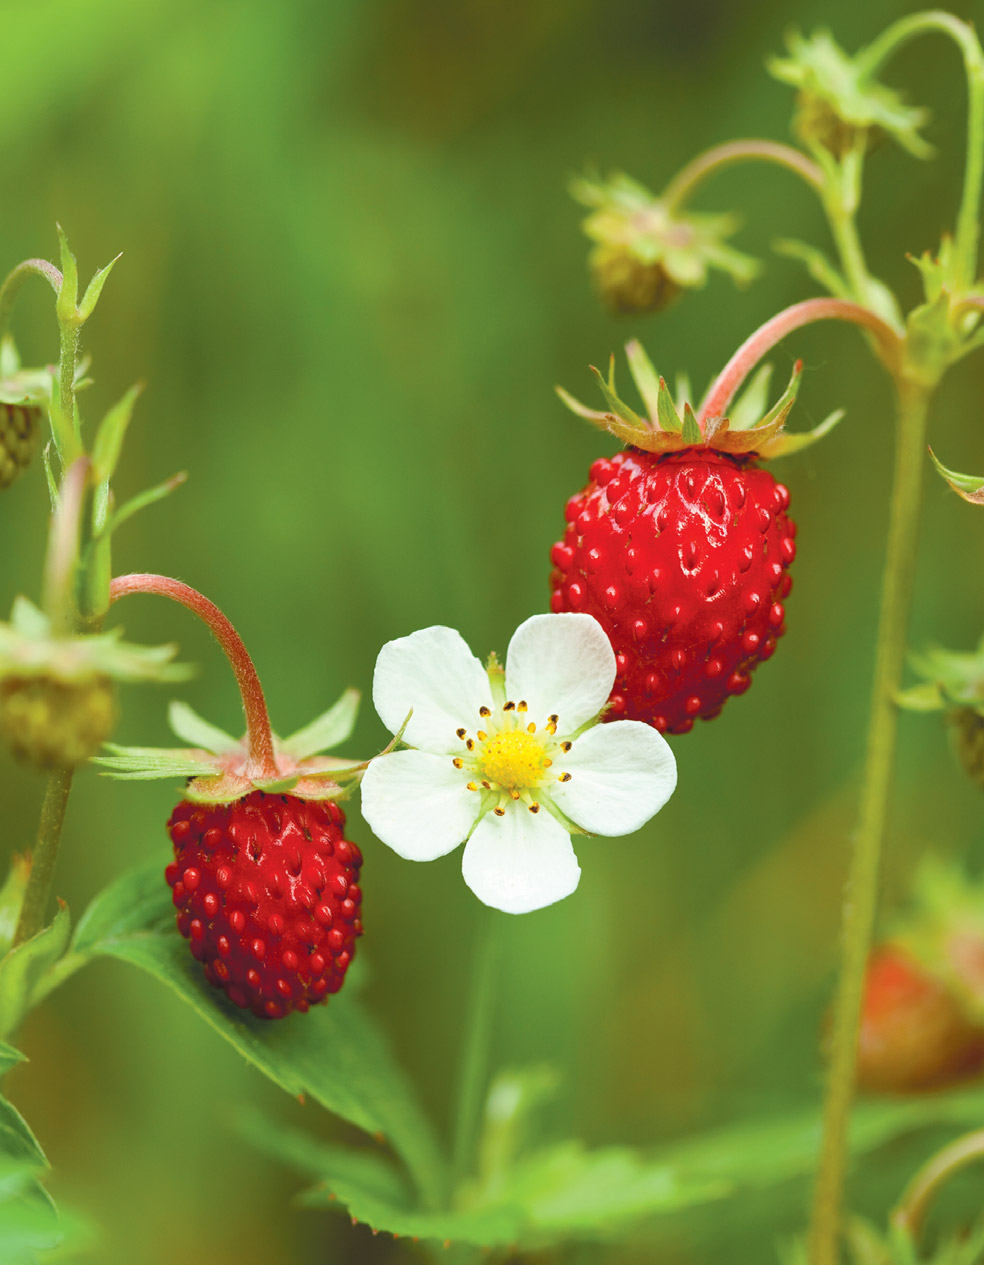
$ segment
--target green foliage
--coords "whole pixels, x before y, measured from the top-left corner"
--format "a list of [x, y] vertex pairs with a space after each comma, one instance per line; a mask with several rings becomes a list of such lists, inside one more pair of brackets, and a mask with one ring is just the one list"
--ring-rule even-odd
[[32, 1004], [34, 991], [44, 975], [64, 954], [70, 936], [70, 920], [67, 907], [62, 904], [51, 924], [23, 943], [12, 949], [0, 960], [0, 1038], [8, 1036], [17, 1026]]
[[443, 1165], [435, 1143], [406, 1078], [381, 1034], [351, 995], [343, 994], [307, 1013], [277, 1023], [265, 1022], [243, 1012], [206, 984], [200, 967], [175, 929], [169, 891], [162, 878], [159, 861], [120, 878], [95, 900], [80, 920], [70, 951], [76, 965], [101, 954], [135, 965], [171, 989], [257, 1069], [292, 1096], [309, 1096], [327, 1109], [370, 1134], [382, 1137], [404, 1161], [426, 1199], [444, 1187]]

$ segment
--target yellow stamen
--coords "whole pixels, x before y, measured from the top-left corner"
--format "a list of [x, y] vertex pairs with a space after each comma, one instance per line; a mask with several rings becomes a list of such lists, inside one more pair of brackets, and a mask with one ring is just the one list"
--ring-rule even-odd
[[486, 742], [481, 761], [481, 771], [488, 779], [507, 791], [520, 791], [539, 784], [545, 769], [546, 752], [542, 744], [530, 733], [519, 730], [504, 730], [494, 735]]

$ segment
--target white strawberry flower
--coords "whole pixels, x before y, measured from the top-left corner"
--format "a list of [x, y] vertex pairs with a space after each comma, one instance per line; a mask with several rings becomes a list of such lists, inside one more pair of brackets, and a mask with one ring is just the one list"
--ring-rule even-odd
[[514, 914], [532, 912], [572, 894], [581, 874], [570, 838], [571, 832], [615, 836], [636, 831], [664, 805], [676, 786], [676, 764], [668, 744], [656, 730], [635, 720], [598, 724], [614, 682], [617, 664], [609, 641], [599, 624], [585, 613], [535, 615], [519, 626], [509, 643], [504, 669], [493, 656], [484, 668], [457, 631], [439, 625], [384, 644], [376, 663], [372, 696], [377, 712], [395, 734], [412, 712], [402, 736], [409, 749], [385, 754], [371, 761], [362, 782], [362, 813], [376, 836], [406, 860], [429, 861], [448, 853], [464, 841], [463, 878], [484, 904]]

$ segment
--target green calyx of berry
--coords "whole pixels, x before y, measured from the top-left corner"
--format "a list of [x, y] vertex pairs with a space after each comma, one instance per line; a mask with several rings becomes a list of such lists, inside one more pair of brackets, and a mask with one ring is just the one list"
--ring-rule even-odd
[[944, 234], [938, 254], [926, 252], [918, 258], [910, 256], [910, 260], [919, 270], [923, 284], [924, 302], [913, 309], [906, 317], [906, 355], [909, 376], [917, 378], [930, 387], [934, 387], [949, 367], [984, 344], [984, 330], [981, 325], [984, 306], [984, 280], [978, 280], [968, 288], [961, 275], [961, 265], [951, 236]]
[[602, 412], [584, 406], [561, 387], [555, 388], [567, 408], [629, 445], [647, 452], [664, 453], [690, 448], [709, 448], [736, 456], [755, 455], [762, 458], [781, 456], [811, 445], [830, 431], [844, 415], [842, 409], [835, 412], [808, 433], [785, 434], [784, 425], [798, 394], [802, 365], [797, 362], [787, 388], [771, 408], [766, 408], [772, 367], [764, 364], [752, 376], [726, 417], [699, 417], [689, 402], [675, 402], [663, 378], [657, 373], [641, 345], [635, 339], [625, 347], [630, 370], [647, 412], [641, 415], [619, 398], [615, 385], [615, 363], [612, 355], [607, 380], [592, 366], [610, 411]]
[[273, 734], [275, 777], [259, 767], [250, 753], [248, 735], [239, 740], [203, 719], [184, 702], [171, 702], [168, 715], [171, 728], [189, 747], [177, 749], [129, 747], [106, 743], [108, 753], [92, 760], [108, 770], [107, 775], [122, 780], [147, 780], [172, 777], [189, 779], [183, 797], [197, 803], [217, 804], [234, 802], [256, 790], [271, 794], [287, 794], [306, 800], [342, 799], [348, 785], [358, 780], [368, 764], [319, 754], [347, 740], [354, 728], [360, 699], [359, 691], [350, 689], [325, 713], [284, 740]]
[[818, 30], [807, 38], [795, 31], [787, 37], [788, 57], [770, 59], [768, 69], [775, 78], [798, 89], [798, 108], [794, 124], [798, 136], [816, 155], [831, 154], [840, 159], [853, 149], [865, 148], [882, 134], [889, 134], [905, 149], [917, 158], [930, 158], [934, 151], [917, 130], [927, 121], [927, 111], [907, 105], [900, 94], [875, 80], [865, 66], [863, 56], [851, 57], [834, 40], [828, 31]]
[[711, 270], [727, 272], [737, 284], [746, 284], [759, 273], [759, 263], [726, 244], [725, 239], [738, 225], [733, 216], [700, 214], [673, 209], [629, 176], [616, 172], [606, 181], [582, 177], [570, 185], [574, 198], [594, 210], [583, 222], [584, 231], [595, 244], [589, 262], [599, 293], [610, 308], [618, 313], [640, 313], [661, 310], [683, 289], [703, 287]]
[[50, 619], [24, 597], [17, 597], [9, 623], [0, 623], [0, 733], [18, 757], [43, 768], [73, 767], [92, 755], [109, 735], [115, 720], [115, 683], [121, 681], [175, 681], [188, 676], [187, 667], [173, 663], [175, 646], [145, 647], [121, 641], [119, 630], [88, 636], [54, 635]]

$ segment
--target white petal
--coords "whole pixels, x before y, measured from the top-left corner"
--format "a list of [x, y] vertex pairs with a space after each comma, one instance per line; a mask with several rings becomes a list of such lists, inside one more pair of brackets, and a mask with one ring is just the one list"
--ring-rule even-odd
[[379, 757], [371, 762], [361, 782], [361, 808], [366, 822], [377, 837], [405, 859], [420, 861], [433, 860], [451, 851], [467, 837], [480, 811], [479, 794], [466, 790], [466, 775], [452, 766], [451, 758], [414, 750], [406, 750]]
[[576, 612], [532, 616], [518, 627], [508, 647], [505, 679], [507, 698], [513, 702], [526, 701], [533, 720], [540, 726], [554, 713], [559, 715], [558, 736], [571, 733], [598, 713], [608, 698], [615, 680], [616, 664], [612, 647], [600, 624], [589, 615]]
[[576, 739], [569, 754], [556, 757], [557, 771], [572, 773], [571, 781], [551, 783], [550, 794], [553, 802], [574, 822], [589, 832], [608, 836], [627, 834], [639, 828], [665, 804], [675, 788], [677, 779], [676, 763], [669, 745], [655, 729], [638, 721], [619, 721], [596, 725]]
[[491, 706], [492, 698], [487, 673], [457, 631], [443, 626], [433, 626], [384, 644], [377, 659], [373, 685], [373, 702], [380, 717], [391, 732], [396, 733], [412, 707], [413, 714], [404, 736], [407, 745], [436, 753], [457, 752], [463, 748], [455, 729], [463, 727], [473, 734], [480, 724], [479, 707]]
[[478, 898], [491, 907], [513, 914], [527, 913], [556, 902], [571, 894], [577, 887], [580, 871], [568, 833], [545, 809], [533, 815], [524, 804], [516, 804], [500, 818], [490, 812], [476, 827], [465, 848], [462, 867], [464, 880]]

